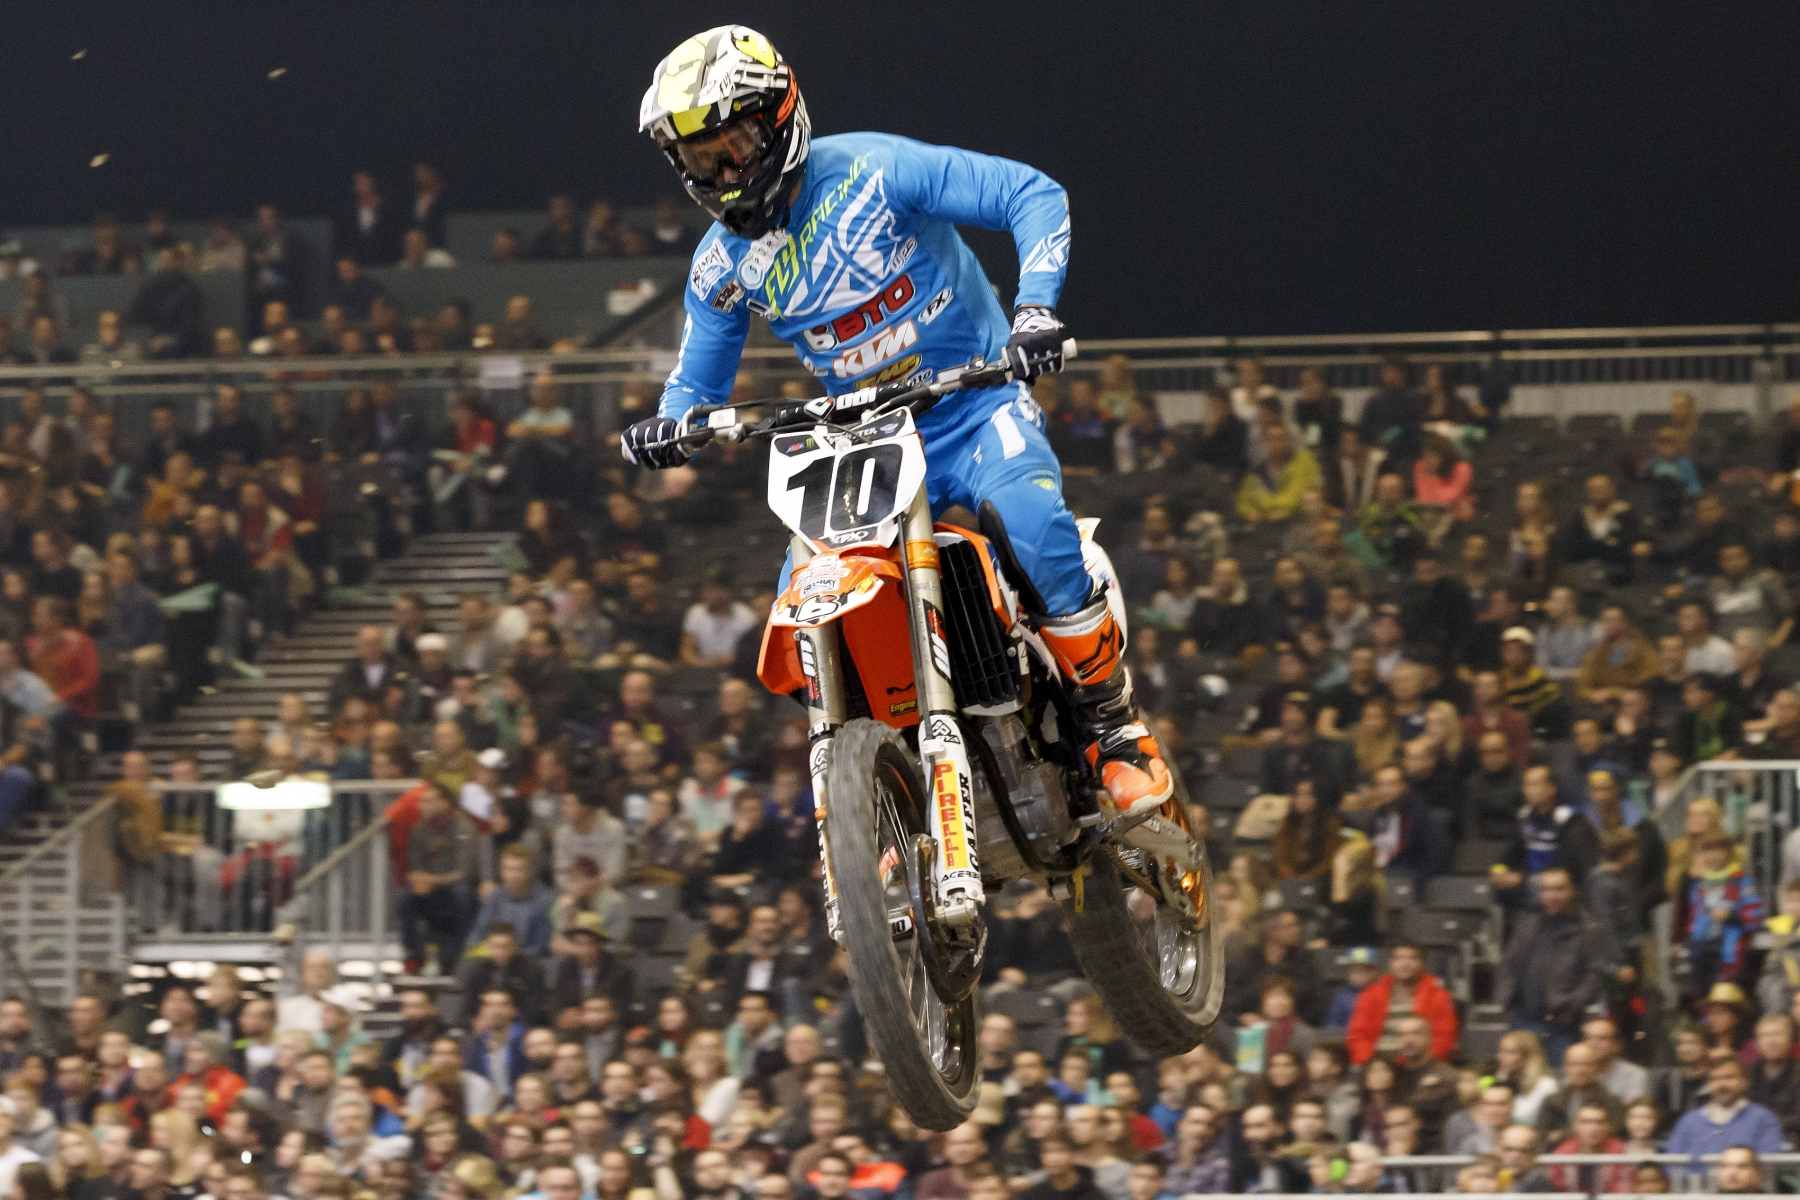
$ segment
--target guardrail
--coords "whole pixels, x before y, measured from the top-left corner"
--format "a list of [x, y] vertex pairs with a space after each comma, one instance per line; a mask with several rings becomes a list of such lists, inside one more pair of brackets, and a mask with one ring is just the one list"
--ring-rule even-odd
[[294, 886], [294, 896], [279, 914], [284, 926], [293, 926], [293, 954], [302, 956], [308, 947], [323, 943], [334, 962], [342, 961], [350, 944], [360, 944], [369, 951], [373, 984], [380, 985], [384, 976], [383, 960], [391, 929], [397, 928], [396, 914], [392, 910], [395, 892], [387, 837], [388, 819], [381, 815], [301, 878]]
[[[55, 977], [58, 995], [64, 1002], [73, 997], [85, 952], [91, 949], [93, 939], [84, 936], [83, 920], [98, 916], [106, 920], [105, 955], [116, 966], [125, 956], [123, 896], [114, 889], [103, 905], [86, 909], [82, 903], [88, 882], [83, 876], [83, 841], [92, 834], [110, 830], [115, 801], [104, 797], [0, 873], [0, 995], [17, 995], [26, 1001], [36, 1025], [45, 1003], [33, 975], [38, 968]], [[40, 866], [59, 858], [61, 870], [54, 888], [41, 887], [34, 877]]]
[[[342, 863], [350, 847], [368, 844], [372, 830], [385, 828], [385, 799], [416, 787], [418, 780], [330, 782], [331, 806], [303, 811], [271, 826], [260, 812], [235, 812], [218, 804], [216, 782], [156, 785], [164, 808], [164, 851], [134, 883], [132, 913], [136, 931], [145, 939], [194, 945], [264, 942], [286, 920], [285, 909], [315, 884], [327, 866]], [[388, 875], [383, 858], [383, 873], [363, 875], [363, 883], [385, 896]], [[340, 920], [339, 904], [320, 914], [321, 920]], [[355, 898], [366, 910], [371, 900], [360, 891]]]

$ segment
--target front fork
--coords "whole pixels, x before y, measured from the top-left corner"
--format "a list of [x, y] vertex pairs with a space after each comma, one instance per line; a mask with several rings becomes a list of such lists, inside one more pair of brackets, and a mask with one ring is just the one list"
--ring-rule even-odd
[[939, 557], [926, 490], [922, 486], [906, 512], [902, 528], [913, 660], [921, 718], [919, 746], [928, 781], [930, 831], [935, 841], [934, 886], [938, 919], [951, 926], [973, 926], [985, 898], [979, 871], [970, 761], [958, 722], [944, 615]]
[[[921, 716], [919, 747], [929, 783], [929, 826], [935, 847], [933, 889], [937, 919], [951, 926], [972, 926], [985, 900], [979, 869], [970, 762], [958, 723], [944, 620], [939, 559], [926, 491], [921, 487], [905, 515], [902, 533], [912, 650]], [[839, 929], [837, 900], [830, 860], [828, 774], [832, 741], [847, 717], [838, 628], [834, 623], [795, 631], [798, 655], [805, 680], [809, 738], [809, 758], [819, 835], [828, 932], [835, 940]], [[811, 559], [811, 549], [797, 536], [790, 546], [795, 570]]]

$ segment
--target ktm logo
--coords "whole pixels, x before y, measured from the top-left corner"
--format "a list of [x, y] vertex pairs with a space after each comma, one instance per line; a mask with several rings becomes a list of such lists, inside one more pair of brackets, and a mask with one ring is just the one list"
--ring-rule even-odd
[[919, 339], [917, 328], [913, 321], [909, 320], [895, 327], [881, 331], [859, 344], [844, 351], [833, 361], [832, 368], [834, 375], [841, 379], [850, 379], [875, 369], [879, 365], [913, 347]]

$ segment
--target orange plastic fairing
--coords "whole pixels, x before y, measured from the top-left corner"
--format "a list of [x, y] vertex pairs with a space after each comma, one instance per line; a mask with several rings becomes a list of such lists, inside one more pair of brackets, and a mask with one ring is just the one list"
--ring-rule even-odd
[[[900, 567], [889, 558], [858, 554], [842, 556], [823, 553], [795, 572], [787, 590], [776, 603], [765, 629], [758, 664], [758, 677], [772, 693], [791, 694], [807, 686], [794, 639], [795, 628], [837, 623], [848, 655], [846, 669], [854, 664], [873, 718], [899, 729], [918, 723], [918, 706]], [[839, 597], [841, 601], [818, 601], [820, 596]], [[822, 559], [831, 560], [831, 566], [819, 567]]]

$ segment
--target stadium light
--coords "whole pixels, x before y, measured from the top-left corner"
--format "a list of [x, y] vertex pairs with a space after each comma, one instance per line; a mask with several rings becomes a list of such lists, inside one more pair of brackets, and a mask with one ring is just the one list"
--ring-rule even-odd
[[220, 808], [236, 811], [286, 811], [327, 808], [331, 802], [331, 789], [327, 783], [301, 779], [285, 779], [266, 787], [247, 781], [235, 781], [219, 785], [214, 796]]

